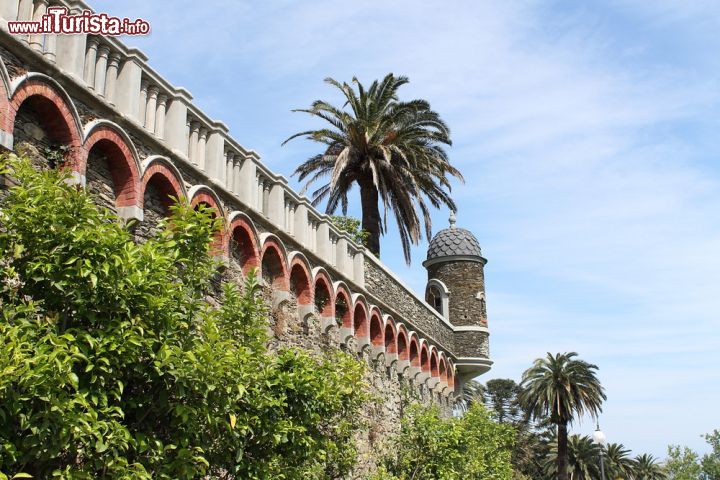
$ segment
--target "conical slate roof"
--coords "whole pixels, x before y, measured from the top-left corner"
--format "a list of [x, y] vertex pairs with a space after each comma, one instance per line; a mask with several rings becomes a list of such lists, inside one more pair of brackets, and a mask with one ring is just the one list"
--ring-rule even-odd
[[455, 226], [455, 216], [451, 213], [450, 222], [450, 227], [442, 230], [433, 237], [429, 245], [427, 255], [427, 261], [442, 257], [455, 256], [471, 256], [482, 257], [481, 249], [478, 241], [474, 235], [469, 231]]

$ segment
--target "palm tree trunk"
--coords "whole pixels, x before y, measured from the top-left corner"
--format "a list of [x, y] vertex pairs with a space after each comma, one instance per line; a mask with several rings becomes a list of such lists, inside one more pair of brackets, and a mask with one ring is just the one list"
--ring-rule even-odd
[[557, 469], [558, 475], [558, 480], [568, 480], [567, 468], [568, 458], [567, 442], [568, 444], [567, 423], [562, 423], [558, 425], [558, 433], [557, 437], [558, 441]]
[[359, 181], [361, 201], [362, 211], [362, 229], [366, 231], [368, 235], [366, 247], [379, 258], [380, 254], [380, 244], [381, 222], [378, 201], [379, 201], [378, 192], [372, 181]]

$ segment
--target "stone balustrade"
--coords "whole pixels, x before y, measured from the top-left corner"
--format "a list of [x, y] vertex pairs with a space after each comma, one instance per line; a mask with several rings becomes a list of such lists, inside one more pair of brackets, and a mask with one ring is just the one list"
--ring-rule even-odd
[[[227, 127], [220, 122], [214, 122], [191, 103], [192, 97], [186, 90], [172, 86], [158, 75], [147, 63], [147, 57], [137, 49], [129, 48], [115, 38], [86, 35], [71, 35], [63, 36], [47, 35], [61, 41], [61, 53], [57, 61], [58, 67], [85, 84], [87, 88], [116, 108], [124, 115], [164, 142], [176, 153], [206, 173], [250, 208], [267, 217], [274, 225], [297, 238], [331, 265], [337, 266], [352, 279], [363, 284], [363, 275], [353, 275], [353, 269], [362, 265], [362, 248], [354, 243], [352, 239], [329, 224], [329, 218], [315, 211], [306, 198], [300, 197], [289, 188], [285, 179], [268, 171], [254, 152], [245, 149], [229, 138]], [[47, 12], [48, 0], [21, 0], [16, 3], [21, 15], [8, 7], [4, 20], [38, 19]], [[67, 8], [72, 14], [90, 8], [82, 2], [57, 2]], [[28, 38], [28, 43], [36, 50], [43, 52], [48, 39]], [[56, 49], [53, 45], [53, 55], [47, 59], [54, 62]]]

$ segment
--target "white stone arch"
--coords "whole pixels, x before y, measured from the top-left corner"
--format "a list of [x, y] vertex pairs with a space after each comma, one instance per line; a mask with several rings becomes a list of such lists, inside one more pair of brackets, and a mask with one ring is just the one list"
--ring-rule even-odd
[[4, 87], [7, 100], [11, 99], [11, 92], [10, 77], [8, 72], [5, 66], [4, 58], [0, 55], [0, 79]]
[[[429, 377], [425, 381], [426, 386], [431, 389], [435, 389], [440, 382], [440, 377], [439, 373], [440, 367], [440, 350], [434, 345], [428, 342], [429, 346], [429, 352], [430, 373]], [[435, 367], [437, 374], [433, 370], [433, 358], [435, 362]]]
[[188, 191], [188, 201], [192, 202], [200, 195], [204, 193], [214, 201], [215, 205], [210, 205], [218, 210], [217, 215], [222, 218], [223, 222], [226, 222], [224, 207], [224, 205], [216, 191], [210, 186], [203, 184], [197, 184], [192, 186]]
[[269, 232], [263, 232], [259, 234], [259, 245], [260, 255], [261, 273], [262, 271], [262, 262], [267, 249], [272, 248], [277, 249], [277, 253], [280, 258], [282, 273], [285, 279], [286, 284], [283, 288], [287, 291], [289, 288], [289, 269], [288, 258], [289, 258], [285, 244], [277, 235]]
[[[438, 293], [440, 297], [440, 304], [439, 306], [441, 310], [438, 313], [442, 315], [445, 319], [449, 319], [449, 296], [450, 292], [446, 285], [442, 281], [438, 279], [432, 278], [427, 282], [426, 289], [426, 300], [427, 298], [427, 293], [430, 289]], [[430, 304], [430, 306], [434, 308], [437, 311], [437, 305]]]
[[439, 358], [440, 380], [438, 389], [442, 395], [446, 395], [449, 393], [449, 389], [447, 380], [448, 374], [448, 370], [450, 367], [449, 358], [443, 350], [439, 350]]
[[[408, 335], [409, 361], [409, 366], [405, 372], [406, 377], [420, 385], [424, 379], [422, 375], [422, 353], [425, 340], [414, 330], [407, 329]], [[413, 355], [413, 344], [417, 349], [415, 358]]]
[[9, 150], [13, 150], [13, 142], [12, 131], [6, 131], [4, 125], [6, 116], [10, 114], [10, 101], [11, 93], [10, 78], [4, 63], [2, 56], [0, 56], [0, 77], [1, 85], [4, 94], [0, 100], [0, 107], [3, 111], [0, 111], [0, 146], [4, 147]]

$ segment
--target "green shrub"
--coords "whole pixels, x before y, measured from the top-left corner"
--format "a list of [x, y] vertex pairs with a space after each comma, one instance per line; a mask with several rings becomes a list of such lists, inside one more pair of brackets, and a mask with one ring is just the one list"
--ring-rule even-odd
[[412, 406], [403, 421], [400, 437], [396, 440], [397, 454], [387, 460], [373, 480], [510, 480], [513, 476], [511, 456], [514, 439], [514, 431], [509, 425], [495, 423], [482, 405], [473, 404], [463, 416], [451, 418], [442, 418], [436, 406], [430, 407]]
[[289, 348], [272, 355], [266, 350], [267, 313], [251, 275], [241, 292], [233, 283], [224, 284], [221, 306], [213, 307], [206, 300], [217, 266], [210, 252], [210, 238], [219, 225], [205, 210], [196, 211], [184, 204], [176, 205], [160, 236], [137, 245], [115, 216], [95, 206], [83, 191], [71, 185], [67, 173], [34, 170], [26, 160], [0, 156], [0, 174], [10, 174], [19, 182], [0, 203], [0, 473], [0, 480], [23, 472], [37, 478], [189, 479], [198, 477], [256, 479], [324, 479], [347, 473], [356, 457], [351, 433], [357, 428], [357, 411], [364, 400], [361, 363], [339, 352], [316, 355]]

